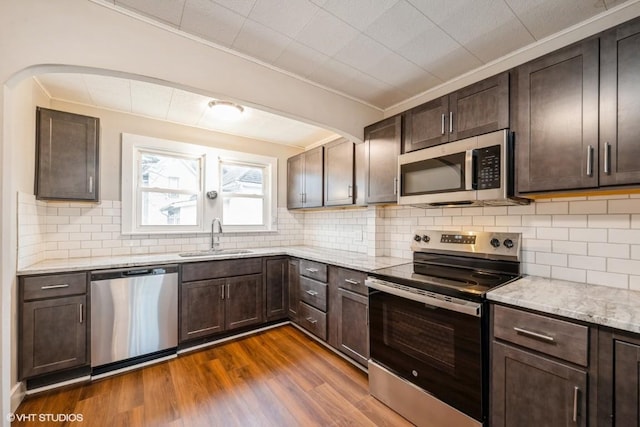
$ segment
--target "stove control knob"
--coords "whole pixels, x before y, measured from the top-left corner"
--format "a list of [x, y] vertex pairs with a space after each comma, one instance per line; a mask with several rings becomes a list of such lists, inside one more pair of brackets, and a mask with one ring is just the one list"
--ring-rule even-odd
[[426, 243], [428, 243], [430, 241], [430, 237], [427, 235], [423, 235], [422, 237], [422, 241]]
[[508, 238], [504, 240], [503, 244], [506, 248], [510, 249], [514, 247], [514, 243], [510, 238], [509, 240]]
[[500, 242], [497, 238], [492, 238], [490, 242], [491, 246], [495, 248], [497, 248], [499, 247], [501, 243]]
[[417, 242], [420, 242], [422, 240], [420, 235], [415, 234], [417, 235], [414, 236], [414, 240]]

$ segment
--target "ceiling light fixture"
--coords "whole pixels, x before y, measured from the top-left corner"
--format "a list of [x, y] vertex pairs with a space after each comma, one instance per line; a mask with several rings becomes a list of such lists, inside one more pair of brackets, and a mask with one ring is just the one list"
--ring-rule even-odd
[[235, 120], [241, 117], [244, 110], [242, 106], [229, 101], [210, 101], [208, 105], [213, 113], [215, 118], [226, 120]]

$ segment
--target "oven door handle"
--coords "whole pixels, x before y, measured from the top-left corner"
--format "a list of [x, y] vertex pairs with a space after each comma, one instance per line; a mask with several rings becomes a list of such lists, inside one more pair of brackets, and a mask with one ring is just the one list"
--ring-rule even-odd
[[476, 302], [468, 301], [456, 298], [450, 298], [450, 300], [439, 299], [427, 295], [415, 293], [401, 289], [378, 279], [368, 278], [365, 282], [366, 286], [372, 289], [385, 293], [390, 294], [424, 304], [428, 306], [440, 308], [477, 317], [481, 317], [482, 313], [482, 304]]

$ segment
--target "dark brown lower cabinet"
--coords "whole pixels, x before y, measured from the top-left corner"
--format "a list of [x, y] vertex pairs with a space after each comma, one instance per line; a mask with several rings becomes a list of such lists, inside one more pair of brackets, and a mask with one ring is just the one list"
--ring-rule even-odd
[[329, 290], [328, 307], [328, 343], [357, 362], [366, 366], [369, 355], [368, 309], [368, 289], [365, 285], [366, 273], [335, 266], [329, 266], [328, 273]]
[[266, 321], [278, 320], [287, 318], [288, 312], [288, 291], [289, 269], [289, 262], [288, 258], [267, 258], [265, 261], [265, 293]]
[[197, 338], [202, 338], [221, 332], [261, 323], [263, 319], [263, 297], [262, 274], [249, 275], [182, 283], [181, 288], [180, 335], [180, 342], [185, 342]]
[[300, 286], [299, 265], [299, 259], [290, 259], [288, 266], [288, 317], [294, 322], [298, 323], [299, 301], [299, 290]]
[[506, 427], [515, 426], [522, 427], [587, 426], [587, 402], [588, 398], [587, 381], [588, 375], [586, 371], [524, 350], [494, 341], [492, 345], [491, 425], [495, 427]]
[[202, 281], [185, 283], [181, 284], [181, 306], [180, 329], [180, 340], [181, 342], [214, 334], [224, 330], [224, 313], [225, 303], [224, 299], [225, 289], [225, 283], [224, 279], [214, 279]]
[[599, 334], [598, 398], [598, 426], [640, 426], [640, 337], [635, 334], [616, 331], [602, 328]]
[[21, 379], [85, 365], [88, 361], [87, 350], [86, 295], [78, 295], [59, 298], [31, 301], [23, 303], [21, 317]]
[[338, 312], [340, 317], [337, 328], [337, 341], [338, 349], [362, 365], [366, 365], [369, 357], [368, 311], [368, 296], [358, 294], [345, 289], [338, 289]]

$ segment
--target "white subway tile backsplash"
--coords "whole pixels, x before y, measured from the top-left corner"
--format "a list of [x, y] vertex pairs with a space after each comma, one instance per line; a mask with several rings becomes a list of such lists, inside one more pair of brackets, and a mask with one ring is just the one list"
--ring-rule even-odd
[[628, 213], [626, 214], [636, 213], [640, 212], [640, 199], [625, 199], [621, 200], [608, 200], [608, 214]]
[[628, 288], [629, 282], [629, 276], [625, 274], [612, 273], [596, 271], [587, 271], [587, 282], [593, 284], [621, 288]]
[[569, 229], [565, 228], [558, 228], [538, 227], [536, 234], [538, 239], [561, 240], [569, 240]]
[[581, 269], [568, 268], [557, 266], [551, 266], [551, 278], [562, 280], [572, 281], [579, 282], [586, 282], [586, 271]]
[[569, 240], [575, 241], [598, 242], [606, 242], [608, 237], [607, 229], [597, 229], [579, 228], [569, 229]]
[[536, 203], [535, 206], [536, 210], [536, 214], [541, 215], [550, 214], [555, 215], [564, 214], [568, 214], [568, 208], [569, 202], [543, 202], [541, 203]]
[[555, 227], [580, 228], [584, 228], [588, 227], [587, 215], [552, 215], [552, 226]]
[[579, 255], [587, 255], [587, 242], [574, 242], [570, 241], [554, 240], [552, 243], [552, 251], [555, 253], [559, 253]]
[[591, 200], [587, 201], [573, 201], [569, 203], [569, 214], [603, 214], [607, 213], [607, 200]]
[[[237, 248], [306, 244], [321, 247], [342, 249], [377, 256], [394, 256], [411, 260], [410, 241], [416, 228], [447, 230], [474, 230], [519, 232], [523, 234], [522, 271], [527, 274], [620, 287], [640, 288], [640, 197], [622, 195], [549, 199], [523, 206], [424, 209], [404, 206], [374, 206], [363, 208], [299, 212], [278, 208], [278, 231], [274, 233], [224, 235], [222, 240], [224, 247]], [[21, 267], [55, 257], [109, 256], [188, 251], [209, 248], [209, 236], [197, 234], [121, 236], [121, 203], [117, 201], [104, 201], [98, 204], [79, 202], [38, 202], [33, 195], [18, 193], [18, 200], [18, 262]]]
[[621, 259], [613, 258], [608, 258], [607, 265], [607, 271], [616, 273], [620, 273], [632, 275], [640, 275], [640, 260]]
[[588, 254], [592, 256], [612, 257], [617, 258], [629, 258], [630, 250], [629, 245], [625, 244], [596, 243], [595, 243], [588, 243]]
[[536, 264], [546, 265], [559, 266], [565, 267], [568, 265], [567, 258], [567, 254], [562, 254], [542, 252], [538, 252], [536, 255]]
[[630, 219], [629, 215], [588, 215], [588, 228], [623, 228], [625, 229], [630, 228]]

